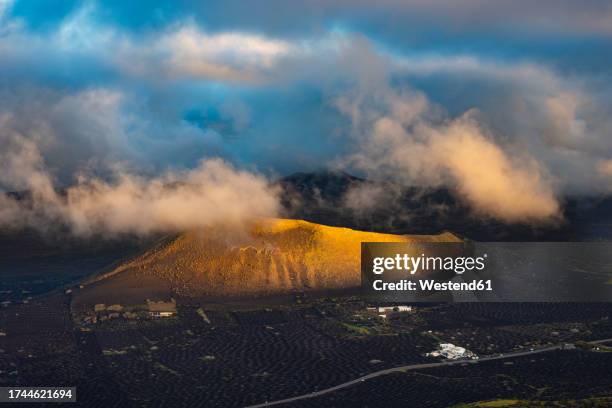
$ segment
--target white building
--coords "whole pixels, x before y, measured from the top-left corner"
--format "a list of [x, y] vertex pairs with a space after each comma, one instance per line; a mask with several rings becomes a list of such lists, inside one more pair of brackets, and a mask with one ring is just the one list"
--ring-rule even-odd
[[412, 311], [412, 306], [398, 305], [394, 306], [392, 306], [378, 307], [378, 311], [379, 313], [400, 312], [408, 312]]
[[478, 356], [472, 352], [462, 347], [453, 345], [452, 343], [439, 343], [439, 349], [426, 354], [426, 356], [437, 357], [443, 357], [450, 360], [465, 359], [478, 359]]
[[382, 306], [377, 308], [371, 308], [377, 311], [380, 317], [385, 318], [389, 315], [395, 313], [403, 313], [410, 312], [413, 310], [412, 306], [401, 305], [397, 305], [393, 306]]

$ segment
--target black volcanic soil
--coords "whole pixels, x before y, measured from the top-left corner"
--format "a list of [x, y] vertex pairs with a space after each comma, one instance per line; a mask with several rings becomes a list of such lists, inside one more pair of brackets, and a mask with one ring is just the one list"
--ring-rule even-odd
[[[367, 303], [356, 297], [310, 298], [263, 306], [253, 303], [250, 310], [229, 307], [213, 309], [198, 303], [179, 303], [179, 317], [170, 319], [128, 321], [120, 318], [86, 326], [75, 325], [70, 319], [68, 304], [71, 296], [60, 294], [24, 304], [0, 308], [0, 330], [7, 335], [0, 337], [0, 386], [33, 385], [77, 386], [77, 407], [145, 406], [200, 407], [239, 407], [308, 393], [336, 385], [368, 373], [395, 366], [435, 361], [423, 354], [434, 349], [439, 341], [448, 341], [481, 352], [479, 344], [497, 345], [490, 353], [507, 353], [517, 348], [612, 337], [611, 304], [486, 304], [416, 305], [416, 311], [384, 322], [367, 313]], [[552, 406], [554, 401], [612, 396], [611, 353], [576, 349], [473, 365], [426, 369], [380, 377], [323, 397], [296, 403], [295, 406], [446, 407], [455, 404], [494, 399], [519, 399], [544, 401], [544, 406]], [[205, 321], [198, 312], [202, 307], [209, 321]], [[355, 326], [367, 331], [354, 331]]]
[[96, 237], [85, 239], [72, 236], [65, 231], [58, 231], [41, 234], [38, 231], [8, 231], [0, 232], [0, 301], [21, 301], [72, 284], [112, 266], [115, 263], [133, 256], [146, 248], [150, 247], [156, 238], [152, 237], [146, 239], [130, 237], [107, 239]]

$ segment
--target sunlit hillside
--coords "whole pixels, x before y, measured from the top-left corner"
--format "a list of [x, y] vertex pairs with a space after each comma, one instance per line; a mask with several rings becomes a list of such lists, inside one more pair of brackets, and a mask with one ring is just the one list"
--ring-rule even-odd
[[360, 242], [450, 242], [460, 240], [450, 232], [437, 235], [395, 235], [358, 231], [346, 228], [329, 227], [300, 220], [273, 219], [255, 223], [242, 232], [229, 231], [220, 227], [183, 233], [157, 246], [110, 272], [91, 281], [88, 286], [100, 288], [116, 280], [124, 281], [129, 286], [137, 287], [137, 281], [149, 285], [156, 281], [176, 294], [194, 296], [209, 294], [224, 295], [285, 292], [297, 290], [336, 289], [358, 286], [360, 281]]

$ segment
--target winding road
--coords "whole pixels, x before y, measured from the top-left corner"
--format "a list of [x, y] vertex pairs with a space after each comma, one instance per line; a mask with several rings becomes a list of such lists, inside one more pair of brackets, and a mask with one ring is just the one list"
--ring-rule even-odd
[[[445, 366], [450, 366], [464, 364], [476, 364], [480, 362], [505, 359], [518, 357], [559, 350], [563, 349], [565, 343], [531, 350], [519, 351], [482, 357], [477, 360], [458, 360], [400, 366], [377, 371], [357, 378], [353, 380], [328, 388], [322, 390], [284, 399], [266, 402], [246, 407], [247, 408], [258, 408], [267, 407], [289, 403], [300, 400], [313, 398], [355, 385], [373, 378], [394, 373]], [[604, 339], [587, 342], [594, 345], [612, 342], [612, 338]]]

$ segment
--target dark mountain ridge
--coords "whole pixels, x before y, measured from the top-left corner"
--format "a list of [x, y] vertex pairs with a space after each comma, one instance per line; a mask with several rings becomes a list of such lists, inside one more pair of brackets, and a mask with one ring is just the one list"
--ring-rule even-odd
[[[353, 176], [343, 172], [326, 170], [310, 173], [296, 173], [278, 180], [282, 190], [282, 203], [289, 218], [298, 218], [322, 224], [398, 234], [435, 234], [447, 230], [478, 241], [565, 241], [606, 240], [612, 238], [612, 196], [593, 196], [567, 197], [562, 200], [563, 220], [553, 224], [509, 223], [475, 214], [456, 192], [447, 188], [427, 188], [404, 186], [387, 181], [377, 182]], [[352, 189], [365, 188], [382, 190], [382, 200], [369, 209], [362, 210], [346, 202]]]
[[[430, 188], [401, 185], [390, 181], [371, 181], [340, 171], [322, 170], [314, 172], [298, 172], [282, 178], [274, 183], [280, 187], [280, 198], [283, 209], [281, 216], [287, 218], [302, 219], [320, 224], [345, 227], [367, 231], [397, 234], [438, 234], [446, 230], [477, 241], [583, 241], [612, 239], [612, 196], [570, 196], [562, 198], [562, 221], [555, 223], [509, 223], [477, 214], [464, 202], [456, 192], [448, 188]], [[74, 240], [66, 226], [51, 222], [41, 236], [46, 240], [66, 243]], [[362, 208], [359, 203], [350, 203], [351, 193], [360, 189], [380, 191], [378, 202]], [[12, 198], [26, 202], [32, 198], [28, 191], [6, 193]], [[66, 189], [58, 190], [59, 197], [65, 197]], [[12, 230], [10, 240], [21, 233]], [[133, 237], [116, 237], [111, 240], [133, 239]], [[94, 240], [106, 241], [106, 237], [94, 237]], [[27, 235], [39, 234], [30, 230]], [[0, 231], [3, 236], [8, 231]]]

